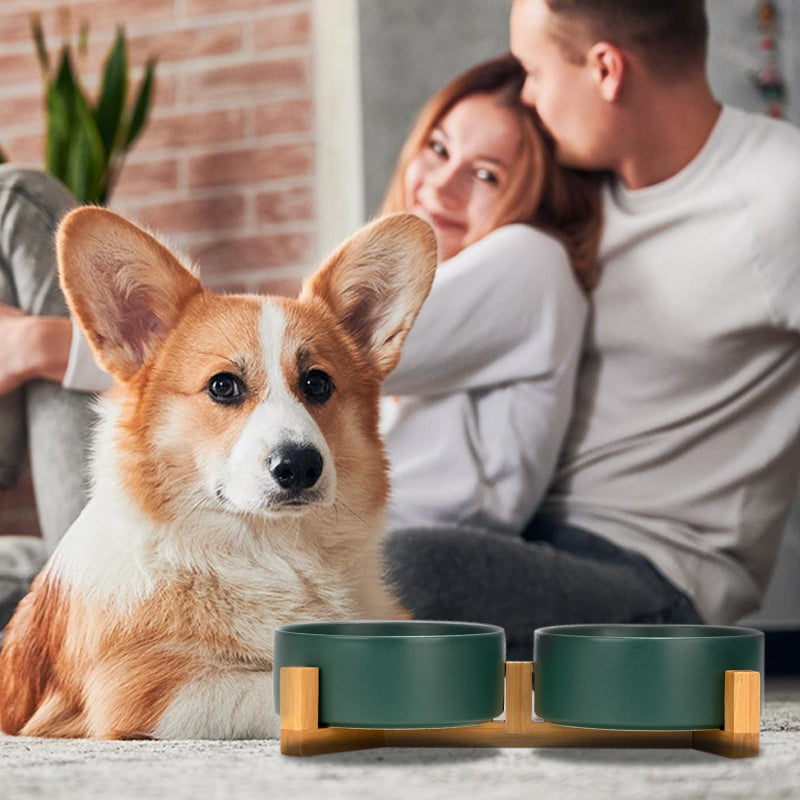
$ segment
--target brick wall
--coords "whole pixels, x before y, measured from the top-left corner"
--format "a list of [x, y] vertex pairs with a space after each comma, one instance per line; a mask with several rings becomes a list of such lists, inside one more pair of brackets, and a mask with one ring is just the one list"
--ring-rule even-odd
[[[313, 196], [314, 166], [311, 29], [311, 0], [83, 0], [66, 4], [63, 0], [1, 0], [0, 5], [0, 144], [13, 162], [41, 166], [44, 127], [39, 72], [30, 36], [28, 17], [33, 10], [41, 13], [52, 56], [59, 46], [59, 8], [69, 7], [73, 30], [84, 18], [90, 22], [89, 52], [79, 69], [89, 90], [96, 89], [104, 60], [118, 24], [126, 25], [134, 88], [138, 83], [142, 65], [150, 54], [159, 57], [155, 103], [148, 127], [127, 160], [110, 205], [114, 209], [157, 230], [197, 262], [206, 285], [234, 291], [261, 291], [294, 294], [312, 262], [316, 224]], [[0, 493], [0, 533], [37, 533], [30, 478], [27, 473], [17, 490]]]

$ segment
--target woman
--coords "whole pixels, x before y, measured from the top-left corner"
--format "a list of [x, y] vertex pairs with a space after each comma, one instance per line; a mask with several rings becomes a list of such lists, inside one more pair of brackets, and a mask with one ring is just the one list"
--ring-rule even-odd
[[430, 295], [406, 343], [400, 365], [388, 379], [385, 390], [397, 396], [384, 404], [383, 429], [392, 467], [393, 502], [390, 513], [391, 529], [444, 524], [518, 534], [536, 509], [551, 478], [572, 407], [572, 395], [587, 308], [585, 293], [597, 279], [596, 251], [600, 228], [597, 178], [559, 167], [534, 114], [519, 101], [524, 74], [514, 57], [506, 56], [481, 64], [463, 74], [427, 102], [403, 148], [384, 203], [383, 211], [412, 211], [430, 221], [436, 233], [441, 263]]

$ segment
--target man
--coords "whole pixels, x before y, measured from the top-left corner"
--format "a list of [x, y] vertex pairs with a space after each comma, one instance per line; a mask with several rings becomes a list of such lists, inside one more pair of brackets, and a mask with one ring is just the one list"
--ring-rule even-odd
[[527, 72], [522, 99], [537, 110], [564, 164], [612, 173], [604, 191], [605, 228], [601, 248], [601, 279], [593, 300], [573, 419], [554, 483], [540, 513], [518, 542], [497, 542], [487, 536], [441, 531], [404, 532], [393, 537], [389, 549], [393, 577], [418, 616], [487, 620], [506, 626], [510, 657], [530, 657], [527, 627], [570, 622], [731, 622], [760, 605], [800, 469], [800, 133], [788, 125], [718, 105], [705, 75], [707, 23], [702, 0], [514, 0], [511, 17], [511, 48]]
[[708, 622], [730, 622], [759, 606], [800, 471], [800, 224], [796, 212], [800, 198], [800, 133], [788, 126], [717, 105], [705, 75], [707, 25], [701, 0], [662, 3], [634, 0], [516, 0], [511, 16], [512, 48], [529, 74], [522, 98], [537, 109], [565, 162], [593, 169], [610, 169], [617, 177], [607, 188], [604, 205], [606, 227], [601, 254], [604, 276], [596, 294], [574, 424], [545, 513], [641, 552], [691, 597]]

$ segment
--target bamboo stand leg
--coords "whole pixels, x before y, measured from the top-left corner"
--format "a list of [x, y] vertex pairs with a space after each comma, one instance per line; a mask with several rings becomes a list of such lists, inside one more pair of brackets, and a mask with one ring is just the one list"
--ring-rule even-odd
[[759, 752], [760, 711], [761, 705], [760, 673], [755, 671], [725, 671], [725, 682], [724, 726], [722, 730], [694, 731], [693, 736], [693, 748], [730, 758], [756, 757]]
[[505, 704], [506, 720], [505, 729], [507, 733], [516, 734], [530, 731], [535, 724], [532, 718], [532, 698], [533, 662], [506, 662], [506, 700]]
[[315, 667], [282, 668], [280, 673], [281, 751], [285, 755], [305, 756], [352, 750], [358, 750], [384, 746], [384, 732], [380, 730], [322, 728], [318, 727], [319, 685], [319, 670]]

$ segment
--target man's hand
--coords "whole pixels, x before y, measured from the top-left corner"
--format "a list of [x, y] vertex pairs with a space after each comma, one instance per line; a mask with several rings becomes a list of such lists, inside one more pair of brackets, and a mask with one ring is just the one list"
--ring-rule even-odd
[[68, 318], [31, 316], [15, 307], [0, 302], [0, 395], [9, 393], [29, 380], [43, 378], [60, 382], [66, 369], [71, 341], [71, 322]]

